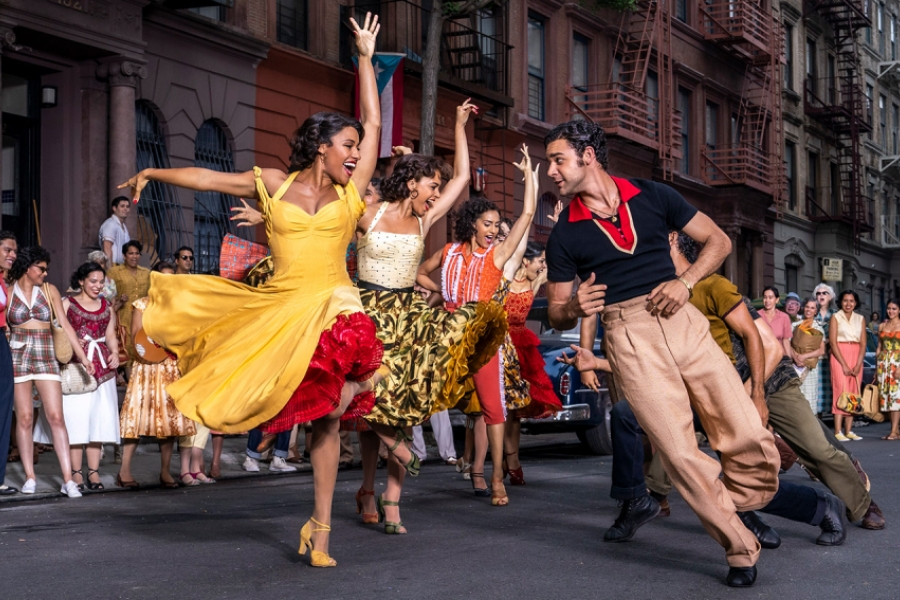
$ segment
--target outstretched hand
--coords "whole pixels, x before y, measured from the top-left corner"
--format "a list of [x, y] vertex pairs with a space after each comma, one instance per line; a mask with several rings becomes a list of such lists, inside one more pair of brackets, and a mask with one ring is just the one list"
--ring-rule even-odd
[[557, 359], [557, 361], [574, 366], [580, 372], [596, 370], [598, 367], [596, 358], [592, 351], [573, 344], [569, 346], [574, 352], [573, 356], [568, 356], [564, 351]]
[[558, 223], [559, 216], [562, 211], [564, 207], [562, 200], [557, 200], [557, 201], [554, 207], [553, 213], [547, 216], [548, 219], [554, 223]]
[[261, 212], [255, 209], [250, 207], [244, 199], [240, 198], [243, 207], [231, 207], [230, 209], [233, 214], [229, 220], [237, 222], [237, 227], [249, 227], [259, 225], [264, 222], [263, 216]]
[[471, 98], [469, 98], [464, 101], [462, 105], [458, 106], [456, 110], [456, 124], [464, 126], [467, 122], [470, 114], [478, 114], [479, 110], [477, 106], [471, 102]]
[[363, 27], [360, 27], [354, 18], [349, 19], [354, 30], [357, 48], [360, 57], [373, 58], [376, 47], [376, 38], [380, 28], [378, 21], [378, 16], [367, 11]]
[[131, 188], [132, 192], [131, 192], [134, 204], [138, 203], [142, 191], [150, 181], [145, 175], [143, 170], [124, 183], [117, 186], [117, 189]]
[[400, 145], [398, 146], [392, 146], [391, 150], [394, 157], [400, 157], [406, 155], [412, 154], [413, 150], [409, 147]]
[[523, 144], [520, 150], [523, 156], [521, 162], [517, 163], [513, 162], [512, 164], [521, 171], [527, 177], [533, 172], [530, 154], [529, 154], [527, 145]]

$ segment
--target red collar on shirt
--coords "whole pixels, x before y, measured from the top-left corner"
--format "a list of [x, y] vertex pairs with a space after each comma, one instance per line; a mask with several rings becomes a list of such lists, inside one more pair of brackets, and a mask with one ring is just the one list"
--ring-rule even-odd
[[[569, 206], [569, 222], [576, 222], [584, 220], [592, 220], [594, 217], [579, 196], [575, 196]], [[640, 193], [639, 189], [627, 179], [610, 176], [616, 185], [623, 203], [627, 202], [635, 196]], [[620, 206], [620, 212], [622, 207]]]

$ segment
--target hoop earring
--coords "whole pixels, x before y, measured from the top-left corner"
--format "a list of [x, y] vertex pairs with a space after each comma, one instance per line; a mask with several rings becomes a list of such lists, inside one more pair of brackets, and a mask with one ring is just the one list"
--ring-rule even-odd
[[413, 190], [410, 195], [410, 199], [414, 199], [418, 198], [419, 193], [418, 190]]

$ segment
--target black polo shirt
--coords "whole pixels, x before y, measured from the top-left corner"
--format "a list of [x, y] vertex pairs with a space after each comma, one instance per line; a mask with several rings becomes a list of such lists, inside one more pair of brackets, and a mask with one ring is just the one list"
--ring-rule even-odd
[[666, 185], [642, 179], [629, 180], [613, 177], [622, 201], [618, 208], [617, 225], [592, 213], [577, 195], [560, 216], [550, 235], [547, 246], [548, 279], [552, 282], [569, 282], [578, 277], [585, 281], [592, 271], [596, 276], [596, 283], [607, 285], [605, 301], [609, 305], [648, 294], [661, 283], [675, 279], [676, 273], [671, 259], [668, 238], [669, 231], [682, 229], [697, 213], [697, 209], [691, 206], [677, 191]]

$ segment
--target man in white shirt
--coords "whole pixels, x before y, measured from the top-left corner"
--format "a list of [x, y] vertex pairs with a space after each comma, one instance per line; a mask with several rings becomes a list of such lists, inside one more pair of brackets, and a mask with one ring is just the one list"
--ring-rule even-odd
[[131, 209], [131, 202], [129, 198], [124, 196], [119, 196], [112, 200], [111, 205], [112, 215], [100, 226], [99, 237], [101, 249], [107, 256], [111, 265], [124, 263], [122, 248], [125, 243], [132, 239], [124, 223]]

